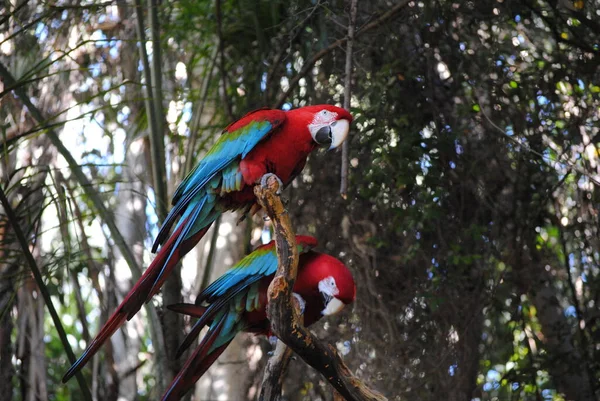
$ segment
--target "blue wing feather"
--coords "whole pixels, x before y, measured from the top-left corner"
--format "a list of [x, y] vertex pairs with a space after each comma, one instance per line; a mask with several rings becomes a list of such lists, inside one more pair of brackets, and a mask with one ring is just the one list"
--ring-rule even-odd
[[181, 232], [170, 252], [170, 253], [165, 262], [158, 275], [150, 292], [150, 295], [154, 293], [156, 285], [161, 282], [161, 280], [169, 261], [175, 252], [178, 252], [178, 248], [181, 243], [186, 239], [187, 239], [192, 228], [196, 223], [198, 217], [202, 212], [207, 200], [205, 196], [193, 209], [191, 209], [189, 214], [191, 218], [187, 219], [188, 212], [180, 222], [187, 221], [186, 225]]
[[253, 276], [260, 278], [268, 276], [276, 272], [278, 263], [274, 246], [273, 248], [260, 255], [253, 253], [244, 258], [228, 271], [199, 294], [196, 300], [196, 305], [205, 300], [209, 302], [219, 297], [224, 295], [227, 291]]
[[193, 202], [199, 193], [208, 192], [205, 187], [215, 179], [217, 184], [232, 190], [234, 185], [240, 185], [242, 180], [241, 174], [237, 174], [239, 162], [244, 157], [260, 142], [266, 137], [285, 120], [285, 113], [281, 112], [276, 121], [270, 122], [266, 114], [262, 116], [258, 112], [253, 114], [248, 118], [254, 118], [247, 124], [231, 132], [225, 132], [200, 162], [180, 184], [176, 190], [172, 201], [173, 207], [166, 218], [152, 247], [152, 252], [156, 252], [160, 244], [164, 243], [175, 221]]
[[261, 121], [253, 121], [239, 130], [231, 133], [226, 133], [222, 135], [208, 153], [184, 180], [179, 185], [173, 197], [173, 204], [178, 203], [180, 197], [184, 194], [200, 185], [201, 186], [217, 173], [221, 169], [235, 159], [239, 157], [243, 158], [273, 129], [273, 125], [268, 121], [265, 120]]
[[[201, 292], [196, 299], [196, 306], [205, 301], [210, 305], [203, 310], [199, 319], [192, 328], [177, 351], [178, 356], [191, 345], [204, 326], [208, 324], [212, 327], [224, 311], [236, 316], [241, 316], [244, 310], [250, 312], [260, 307], [259, 281], [265, 277], [272, 275], [276, 272], [278, 263], [274, 241], [267, 245], [259, 248], [241, 260], [218, 279]], [[317, 243], [313, 237], [303, 237], [304, 241], [298, 241], [298, 248], [300, 253], [308, 252]], [[231, 325], [234, 323], [228, 321], [225, 325], [229, 328], [222, 333], [236, 333], [245, 328]]]

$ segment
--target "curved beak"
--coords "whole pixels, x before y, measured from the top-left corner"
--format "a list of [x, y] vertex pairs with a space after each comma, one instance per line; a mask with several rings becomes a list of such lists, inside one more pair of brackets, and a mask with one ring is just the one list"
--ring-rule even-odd
[[323, 145], [329, 145], [329, 150], [335, 149], [342, 144], [347, 137], [349, 130], [350, 125], [348, 120], [342, 119], [341, 120], [335, 121], [328, 125], [323, 126], [317, 130], [314, 135], [314, 139], [318, 144]]
[[342, 119], [332, 123], [330, 126], [331, 128], [331, 136], [332, 140], [329, 149], [330, 150], [334, 149], [338, 147], [344, 142], [348, 135], [349, 131], [350, 124], [348, 120]]
[[326, 299], [329, 298], [329, 300], [325, 302], [326, 307], [325, 308], [321, 313], [325, 316], [333, 315], [339, 313], [345, 306], [345, 305], [342, 301], [337, 298], [333, 297], [326, 297]]

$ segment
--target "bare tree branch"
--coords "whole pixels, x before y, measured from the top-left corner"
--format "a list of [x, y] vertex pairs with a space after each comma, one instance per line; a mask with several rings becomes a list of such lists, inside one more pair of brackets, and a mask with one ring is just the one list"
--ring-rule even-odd
[[[168, 194], [166, 183], [165, 146], [164, 142], [165, 128], [162, 87], [162, 64], [160, 34], [160, 24], [158, 16], [159, 0], [148, 0], [147, 4], [149, 24], [152, 47], [151, 69], [146, 71], [146, 87], [147, 89], [151, 78], [152, 88], [151, 94], [155, 131], [150, 131], [151, 156], [158, 219], [163, 222], [167, 216]], [[168, 380], [175, 376], [181, 367], [181, 365], [174, 356], [181, 340], [182, 332], [178, 330], [173, 330], [174, 327], [181, 327], [182, 319], [179, 314], [165, 314], [162, 318], [162, 325], [165, 348]], [[175, 271], [166, 281], [162, 290], [163, 297], [165, 304], [173, 304], [181, 301], [181, 291], [182, 287], [178, 264]], [[140, 43], [141, 50], [145, 43]]]
[[[345, 79], [344, 102], [343, 106], [346, 110], [350, 110], [351, 102], [352, 58], [355, 26], [357, 11], [357, 0], [351, 0], [347, 40], [346, 62], [345, 69]], [[342, 197], [346, 198], [348, 186], [349, 154], [349, 137], [342, 145], [341, 178], [340, 192]]]
[[277, 255], [279, 262], [277, 272], [269, 287], [268, 294], [268, 317], [270, 321], [272, 331], [307, 363], [320, 372], [341, 395], [348, 401], [364, 401], [368, 400], [379, 401], [388, 400], [384, 396], [370, 389], [352, 374], [339, 355], [335, 347], [329, 345], [325, 346], [310, 332], [303, 325], [294, 309], [292, 291], [297, 275], [299, 256], [294, 233], [291, 227], [291, 221], [278, 194], [279, 184], [274, 176], [270, 176], [265, 186], [256, 185], [254, 191], [259, 203], [267, 213], [273, 223], [275, 235]]
[[291, 53], [293, 43], [299, 35], [311, 21], [314, 14], [321, 6], [321, 0], [317, 0], [306, 18], [291, 30], [293, 31], [288, 40], [289, 46], [282, 45], [280, 50], [274, 58], [267, 73], [267, 78], [265, 84], [267, 90], [265, 90], [265, 103], [268, 103], [270, 96], [270, 91], [268, 90], [275, 74], [279, 68], [282, 61], [286, 58], [286, 54], [289, 50]]

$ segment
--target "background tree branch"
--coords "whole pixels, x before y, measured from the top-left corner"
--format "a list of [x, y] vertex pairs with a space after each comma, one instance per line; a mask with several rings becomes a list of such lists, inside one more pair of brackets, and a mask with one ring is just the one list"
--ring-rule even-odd
[[[350, 13], [348, 29], [347, 42], [345, 74], [344, 102], [343, 106], [346, 110], [350, 110], [351, 104], [352, 68], [352, 61], [354, 38], [354, 34], [356, 21], [357, 7], [357, 0], [351, 0], [350, 9]], [[340, 194], [345, 198], [347, 193], [348, 185], [349, 155], [349, 145], [350, 141], [349, 138], [342, 144], [341, 177]]]

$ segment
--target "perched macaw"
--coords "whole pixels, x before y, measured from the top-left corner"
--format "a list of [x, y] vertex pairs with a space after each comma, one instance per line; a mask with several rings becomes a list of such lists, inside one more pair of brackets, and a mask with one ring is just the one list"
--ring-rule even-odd
[[[169, 309], [199, 318], [179, 349], [179, 354], [192, 343], [204, 326], [208, 325], [209, 329], [198, 346], [188, 359], [163, 396], [162, 401], [179, 400], [196, 382], [216, 360], [238, 333], [242, 331], [270, 335], [270, 325], [266, 315], [267, 299], [267, 289], [274, 276], [278, 264], [275, 246], [275, 241], [271, 242], [258, 248], [239, 262], [217, 280], [199, 294], [195, 304], [180, 304], [169, 306]], [[337, 313], [346, 305], [354, 302], [356, 290], [355, 283], [351, 273], [343, 263], [334, 257], [310, 250], [318, 243], [315, 238], [307, 236], [295, 236], [300, 254], [297, 278], [293, 290], [303, 305], [304, 322], [307, 327], [324, 316]]]
[[[263, 109], [252, 112], [227, 127], [214, 145], [200, 162], [180, 184], [172, 199], [173, 207], [164, 222], [152, 248], [153, 253], [162, 245], [156, 257], [80, 357], [63, 377], [63, 382], [67, 382], [85, 364], [125, 321], [131, 319], [158, 291], [180, 259], [196, 245], [219, 215], [225, 211], [242, 209], [252, 213], [259, 209], [252, 188], [267, 173], [275, 174], [286, 186], [299, 174], [305, 165], [308, 155], [320, 145], [327, 145], [331, 149], [338, 147], [347, 137], [352, 117], [345, 109], [329, 105], [316, 105], [285, 111], [274, 109]], [[171, 228], [179, 217], [178, 223], [170, 236]]]

